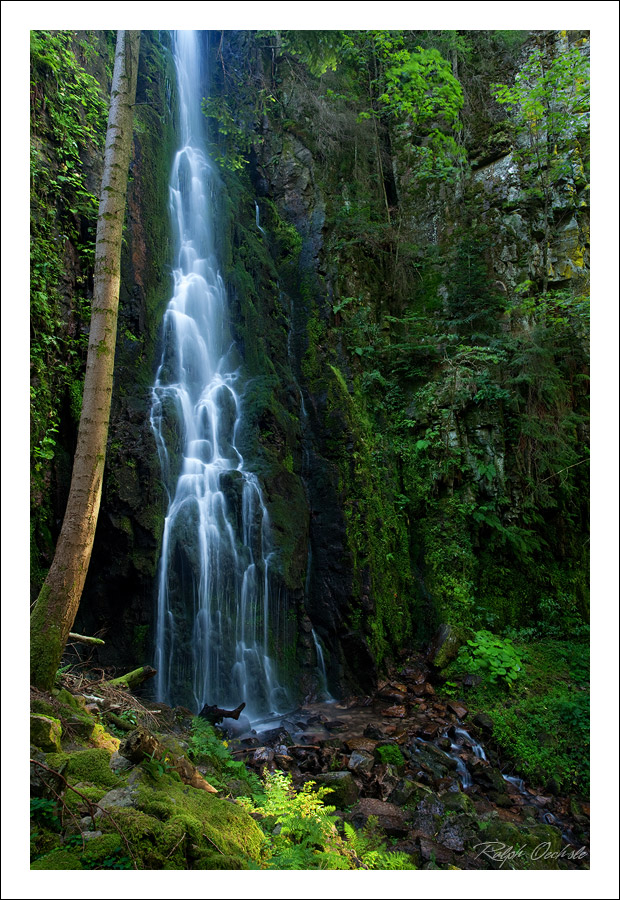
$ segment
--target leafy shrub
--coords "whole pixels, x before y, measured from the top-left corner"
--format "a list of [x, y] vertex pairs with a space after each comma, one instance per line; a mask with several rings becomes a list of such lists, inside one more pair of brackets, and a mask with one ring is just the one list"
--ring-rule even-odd
[[491, 682], [496, 683], [504, 682], [510, 687], [518, 677], [523, 667], [522, 661], [510, 639], [502, 639], [486, 630], [476, 632], [473, 640], [467, 640], [467, 646], [462, 648], [459, 652], [460, 659], [467, 667], [471, 673], [482, 673], [487, 676]]

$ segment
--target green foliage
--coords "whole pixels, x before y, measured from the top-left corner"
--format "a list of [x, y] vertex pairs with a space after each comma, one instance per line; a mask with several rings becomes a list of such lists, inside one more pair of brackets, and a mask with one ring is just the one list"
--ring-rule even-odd
[[358, 114], [359, 119], [384, 119], [391, 123], [399, 140], [401, 149], [411, 157], [405, 164], [416, 166], [418, 180], [441, 177], [448, 180], [464, 161], [464, 155], [455, 137], [460, 129], [459, 116], [463, 103], [462, 89], [450, 66], [437, 49], [407, 46], [408, 40], [405, 32], [389, 31], [347, 32], [343, 37], [341, 52], [343, 63], [354, 71], [359, 95], [368, 92], [370, 104]]
[[554, 168], [550, 175], [554, 180], [565, 174], [570, 163], [559, 154], [558, 142], [582, 139], [587, 133], [589, 125], [589, 70], [588, 59], [578, 46], [562, 47], [554, 56], [539, 48], [533, 49], [524, 65], [516, 76], [514, 85], [498, 84], [494, 86], [494, 96], [499, 103], [506, 105], [512, 117], [511, 123], [517, 134], [526, 137], [526, 148], [517, 152], [526, 153], [527, 160], [538, 167], [551, 160]]
[[174, 767], [168, 757], [158, 758], [151, 754], [141, 761], [141, 767], [152, 779], [156, 781], [162, 778], [162, 776], [167, 775], [178, 778], [178, 774], [174, 771]]
[[264, 775], [264, 799], [258, 802], [241, 799], [240, 803], [250, 812], [261, 817], [261, 824], [269, 841], [269, 850], [265, 868], [286, 869], [346, 869], [351, 867], [342, 852], [342, 843], [332, 817], [335, 807], [324, 806], [323, 799], [330, 789], [323, 787], [313, 791], [314, 782], [307, 782], [298, 793], [293, 789], [291, 775], [278, 772]]
[[[46, 476], [58, 450], [61, 409], [66, 401], [75, 424], [79, 420], [83, 367], [86, 354], [89, 317], [88, 280], [94, 260], [94, 246], [98, 201], [89, 190], [83, 158], [102, 151], [105, 135], [107, 110], [100, 85], [76, 60], [78, 50], [74, 31], [47, 32], [30, 31], [31, 69], [30, 95], [31, 101], [30, 194], [31, 228], [30, 254], [31, 338], [31, 406], [32, 502], [38, 506], [36, 539], [42, 547], [45, 542], [40, 532], [46, 525], [47, 503], [42, 500]], [[64, 280], [67, 267], [66, 252], [69, 241], [77, 248], [78, 260], [72, 264], [77, 270], [76, 297], [67, 297]]]
[[510, 688], [522, 672], [523, 664], [510, 638], [502, 639], [488, 631], [483, 630], [476, 632], [473, 640], [467, 640], [467, 647], [463, 647], [459, 652], [461, 664], [471, 673], [480, 673], [489, 678], [491, 683], [504, 683]]
[[588, 179], [586, 168], [588, 155], [589, 115], [589, 61], [580, 47], [567, 45], [553, 50], [535, 48], [515, 77], [515, 85], [497, 84], [493, 87], [494, 98], [509, 110], [509, 126], [512, 131], [514, 157], [520, 167], [520, 180], [527, 198], [537, 201], [542, 210], [544, 230], [543, 241], [543, 290], [548, 290], [548, 251], [553, 229], [553, 192], [562, 194], [566, 207], [575, 209], [577, 205], [577, 185], [584, 186]]
[[394, 745], [384, 745], [376, 748], [375, 754], [381, 763], [386, 764], [390, 764], [397, 767], [404, 766], [405, 761], [399, 748]]
[[54, 831], [61, 831], [61, 820], [57, 801], [44, 798], [32, 797], [30, 800], [30, 816], [32, 820]]
[[249, 771], [242, 762], [233, 759], [227, 742], [220, 739], [216, 734], [214, 728], [203, 719], [195, 717], [192, 723], [192, 732], [189, 744], [189, 755], [195, 763], [205, 764], [209, 767], [208, 779], [218, 790], [229, 791], [231, 782], [235, 782], [235, 796], [248, 796], [255, 793], [260, 792], [260, 780]]
[[[494, 682], [486, 677], [478, 687], [468, 691], [466, 702], [472, 716], [477, 710], [488, 714], [494, 722], [493, 736], [503, 756], [514, 761], [516, 771], [522, 776], [543, 787], [551, 780], [563, 791], [575, 791], [587, 795], [589, 787], [589, 649], [587, 640], [564, 640], [542, 639], [530, 629], [513, 631], [515, 652], [522, 662], [522, 668], [512, 690], [507, 694], [500, 680]], [[447, 670], [454, 686], [449, 696], [462, 696], [462, 687], [456, 691], [456, 677], [472, 670], [460, 655]]]
[[[282, 50], [299, 57], [312, 74], [319, 77], [325, 73], [328, 69], [335, 70], [339, 63], [343, 32], [337, 31], [307, 30], [303, 31], [284, 31], [280, 37]], [[271, 39], [276, 39], [277, 32], [258, 32], [259, 37], [265, 36]]]
[[407, 854], [399, 852], [385, 850], [385, 837], [378, 825], [378, 819], [374, 816], [370, 816], [363, 828], [357, 831], [348, 823], [344, 822], [344, 834], [356, 854], [366, 868], [370, 870], [411, 870], [416, 868]]
[[352, 869], [361, 867], [377, 869], [399, 869], [414, 868], [405, 854], [388, 853], [383, 843], [386, 837], [378, 830], [376, 820], [370, 821], [363, 832], [358, 833], [345, 823], [345, 838], [339, 834], [334, 816], [334, 806], [324, 806], [323, 798], [331, 791], [325, 787], [315, 788], [314, 782], [306, 782], [298, 792], [294, 790], [290, 774], [264, 772], [264, 797], [252, 801], [241, 799], [240, 803], [258, 819], [268, 839], [268, 850], [262, 867], [272, 869]]

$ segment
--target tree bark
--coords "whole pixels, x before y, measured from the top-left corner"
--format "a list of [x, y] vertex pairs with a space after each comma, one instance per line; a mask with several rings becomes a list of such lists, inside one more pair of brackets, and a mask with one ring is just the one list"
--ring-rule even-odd
[[50, 690], [78, 609], [91, 555], [100, 504], [111, 401], [120, 279], [120, 259], [129, 163], [132, 145], [133, 106], [135, 101], [140, 31], [118, 31], [106, 140], [96, 240], [94, 283], [89, 342], [82, 408], [70, 490], [62, 527], [51, 568], [41, 590], [31, 616], [31, 683], [44, 690]]

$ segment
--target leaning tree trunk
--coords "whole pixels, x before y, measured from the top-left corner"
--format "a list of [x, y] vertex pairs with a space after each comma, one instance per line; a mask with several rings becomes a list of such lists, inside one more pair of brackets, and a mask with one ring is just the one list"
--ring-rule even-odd
[[81, 414], [69, 496], [62, 527], [52, 564], [31, 616], [31, 682], [41, 689], [50, 690], [78, 609], [91, 555], [100, 503], [111, 404], [120, 279], [120, 258], [129, 164], [132, 145], [133, 108], [135, 101], [140, 31], [118, 31], [107, 131], [95, 250], [94, 286], [87, 361]]

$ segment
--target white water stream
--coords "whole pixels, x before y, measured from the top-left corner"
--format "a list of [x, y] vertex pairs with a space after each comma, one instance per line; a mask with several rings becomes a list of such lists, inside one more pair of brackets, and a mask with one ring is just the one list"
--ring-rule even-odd
[[246, 468], [236, 440], [242, 409], [238, 369], [240, 360], [229, 332], [227, 298], [214, 250], [213, 202], [219, 180], [206, 151], [205, 119], [199, 106], [204, 93], [200, 34], [192, 31], [174, 32], [173, 45], [177, 77], [181, 143], [174, 161], [170, 184], [170, 213], [176, 244], [173, 295], [164, 314], [162, 355], [152, 392], [151, 424], [156, 440], [168, 501], [159, 568], [155, 652], [157, 700], [174, 705], [184, 705], [197, 713], [205, 703], [229, 708], [245, 700], [250, 720], [276, 712], [288, 705], [270, 656], [270, 562], [272, 555], [268, 515], [258, 478]]

